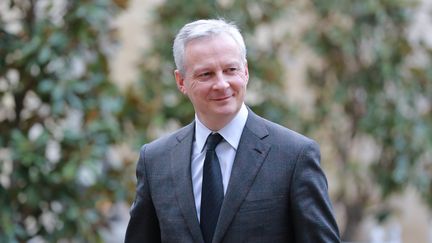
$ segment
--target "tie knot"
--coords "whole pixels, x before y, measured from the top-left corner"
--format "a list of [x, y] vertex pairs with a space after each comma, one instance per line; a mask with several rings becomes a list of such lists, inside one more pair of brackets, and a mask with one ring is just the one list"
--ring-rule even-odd
[[207, 139], [207, 150], [214, 150], [215, 148], [218, 144], [223, 138], [219, 133], [212, 133], [214, 134], [210, 134]]

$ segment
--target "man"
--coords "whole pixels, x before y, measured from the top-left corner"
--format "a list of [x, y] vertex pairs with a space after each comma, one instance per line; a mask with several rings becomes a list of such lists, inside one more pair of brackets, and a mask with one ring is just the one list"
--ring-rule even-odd
[[328, 196], [326, 179], [320, 167], [320, 152], [317, 144], [312, 140], [258, 116], [245, 106], [244, 98], [249, 77], [244, 40], [236, 27], [222, 20], [198, 20], [184, 26], [175, 38], [173, 49], [176, 66], [175, 77], [178, 89], [190, 99], [195, 111], [195, 121], [172, 134], [156, 140], [142, 147], [137, 167], [137, 180], [136, 198], [130, 212], [131, 217], [126, 234], [125, 242], [197, 242], [201, 243], [232, 242], [296, 242], [301, 243], [340, 242], [338, 230], [332, 211], [331, 203]]

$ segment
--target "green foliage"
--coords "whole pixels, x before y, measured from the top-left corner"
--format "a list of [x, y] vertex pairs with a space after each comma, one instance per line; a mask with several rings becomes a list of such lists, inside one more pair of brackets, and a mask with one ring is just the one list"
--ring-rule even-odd
[[0, 242], [25, 242], [36, 236], [50, 242], [56, 242], [62, 239], [73, 240], [81, 242], [101, 242], [100, 229], [107, 227], [108, 217], [106, 205], [125, 200], [125, 180], [117, 167], [112, 166], [107, 151], [121, 139], [121, 125], [119, 117], [125, 102], [118, 90], [108, 79], [106, 48], [103, 44], [109, 40], [109, 22], [117, 7], [106, 1], [67, 1], [62, 14], [55, 16], [50, 15], [56, 6], [53, 1], [43, 8], [42, 1], [10, 1], [7, 11], [19, 13], [20, 18], [15, 21], [19, 29], [1, 29], [1, 49], [0, 81], [2, 85], [0, 97], [12, 97], [12, 105], [2, 107], [1, 113], [10, 115], [3, 117], [0, 126], [2, 154], [1, 158], [0, 215]]
[[[144, 52], [139, 68], [141, 73], [138, 81], [122, 93], [109, 81], [108, 54], [113, 47], [109, 23], [118, 11], [116, 3], [124, 7], [127, 1], [67, 1], [64, 9], [49, 1], [32, 1], [8, 0], [6, 12], [16, 13], [15, 20], [0, 18], [0, 215], [0, 242], [24, 242], [36, 237], [52, 243], [63, 239], [81, 242], [102, 242], [100, 230], [108, 226], [109, 209], [114, 203], [124, 201], [131, 202], [134, 190], [132, 161], [121, 157], [120, 167], [110, 150], [124, 144], [136, 152], [140, 145], [159, 136], [158, 131], [164, 131], [189, 123], [195, 115], [190, 102], [177, 91], [173, 75], [174, 65], [171, 48], [175, 34], [185, 23], [201, 18], [224, 18], [234, 21], [241, 29], [248, 47], [249, 85], [249, 105], [259, 114], [315, 138], [324, 148], [322, 165], [336, 168], [334, 203], [344, 206], [346, 217], [344, 240], [354, 239], [356, 228], [366, 213], [372, 213], [382, 222], [393, 212], [384, 203], [390, 195], [402, 191], [408, 186], [414, 186], [432, 208], [431, 160], [432, 136], [432, 74], [431, 50], [421, 43], [415, 43], [406, 37], [415, 5], [407, 1], [302, 1], [165, 1], [153, 12], [151, 29], [146, 33], [153, 45]], [[286, 56], [295, 55], [295, 51], [286, 54], [287, 46], [290, 51], [299, 48], [300, 56], [309, 55], [301, 50], [310, 51], [319, 61], [310, 63], [306, 77], [308, 86], [302, 95], [312, 95], [313, 110], [309, 111], [297, 103], [291, 103], [286, 91], [298, 88], [289, 86]], [[366, 139], [375, 146], [375, 157], [367, 163], [352, 155], [359, 140]], [[281, 34], [266, 39], [264, 46], [258, 45], [259, 32], [267, 28], [272, 30], [265, 35]], [[306, 25], [293, 19], [294, 14], [308, 16]], [[427, 58], [421, 65], [415, 64], [416, 53], [421, 53]], [[301, 31], [289, 31], [297, 24], [307, 27]], [[378, 209], [373, 204], [384, 204]]]
[[[366, 1], [365, 3], [347, 4], [336, 4], [331, 13], [321, 2], [315, 4], [322, 22], [327, 22], [327, 26], [317, 25], [312, 27], [306, 39], [325, 60], [326, 64], [322, 70], [311, 70], [311, 84], [325, 90], [319, 94], [318, 100], [323, 102], [316, 102], [319, 112], [319, 119], [327, 119], [328, 107], [332, 105], [331, 98], [344, 107], [345, 114], [353, 125], [350, 136], [355, 136], [359, 133], [364, 133], [372, 135], [382, 149], [380, 157], [373, 166], [377, 178], [383, 187], [384, 196], [416, 179], [416, 166], [420, 156], [431, 149], [432, 128], [428, 125], [431, 121], [431, 109], [422, 110], [419, 106], [419, 102], [429, 102], [432, 97], [432, 77], [427, 67], [431, 67], [430, 56], [425, 68], [413, 67], [409, 60], [414, 54], [414, 44], [408, 42], [406, 30], [413, 13], [407, 1]], [[338, 14], [352, 24], [348, 29], [339, 23], [331, 22], [332, 15]], [[337, 80], [332, 82], [330, 76]], [[330, 1], [329, 6], [333, 3], [338, 1]], [[419, 46], [420, 50], [426, 48]]]
[[[346, 201], [347, 190], [356, 190], [357, 196], [353, 205], [363, 201], [362, 207], [356, 210], [362, 211], [366, 209], [368, 203], [373, 203], [373, 192], [367, 189], [369, 179], [373, 179], [379, 187], [383, 201], [394, 192], [400, 192], [410, 185], [416, 187], [431, 207], [431, 189], [430, 152], [432, 143], [432, 112], [431, 108], [432, 92], [431, 60], [430, 49], [420, 44], [408, 40], [407, 30], [413, 18], [415, 5], [408, 1], [365, 1], [352, 3], [336, 1], [314, 1], [314, 6], [318, 16], [318, 20], [305, 37], [306, 41], [326, 63], [322, 69], [312, 68], [310, 72], [310, 84], [320, 90], [315, 104], [317, 109], [316, 118], [326, 124], [333, 134], [331, 143], [335, 144], [340, 159], [338, 176], [342, 185], [354, 175], [357, 179], [356, 186], [351, 188], [340, 186], [338, 198]], [[348, 155], [354, 140], [362, 135], [374, 139], [378, 155], [367, 168], [367, 176], [360, 175], [366, 171], [349, 169], [360, 163], [357, 159]], [[349, 129], [341, 129], [340, 122], [334, 120], [334, 107], [341, 107], [343, 113], [336, 115], [344, 118], [348, 124]], [[429, 53], [425, 62], [420, 67], [415, 65], [416, 52]], [[346, 238], [350, 236], [352, 228], [348, 228], [345, 233]], [[356, 220], [360, 222], [363, 213], [359, 213]]]

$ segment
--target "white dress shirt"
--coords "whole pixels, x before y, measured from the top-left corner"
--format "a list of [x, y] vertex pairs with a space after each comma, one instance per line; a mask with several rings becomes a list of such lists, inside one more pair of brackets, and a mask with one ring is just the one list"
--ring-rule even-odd
[[[218, 145], [216, 148], [216, 153], [218, 157], [221, 169], [223, 183], [224, 193], [225, 195], [229, 181], [234, 160], [239, 143], [242, 132], [247, 120], [248, 111], [244, 103], [241, 108], [235, 117], [224, 127], [217, 132], [224, 138]], [[207, 138], [212, 131], [199, 121], [198, 117], [195, 114], [195, 135], [193, 145], [191, 160], [191, 171], [194, 197], [197, 215], [199, 221], [200, 217], [201, 196], [202, 190], [203, 166], [206, 153], [205, 145]]]

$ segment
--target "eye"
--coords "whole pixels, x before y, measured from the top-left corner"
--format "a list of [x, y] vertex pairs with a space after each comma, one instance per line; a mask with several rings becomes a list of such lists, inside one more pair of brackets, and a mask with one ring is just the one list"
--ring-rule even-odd
[[198, 73], [196, 76], [198, 80], [202, 81], [206, 81], [210, 79], [211, 79], [211, 78], [213, 74], [213, 73], [209, 71], [205, 71], [207, 72]]
[[239, 69], [235, 67], [231, 67], [225, 70], [227, 71], [224, 72], [231, 73], [235, 72]]
[[212, 74], [209, 72], [205, 72], [198, 75], [200, 77], [208, 77]]

